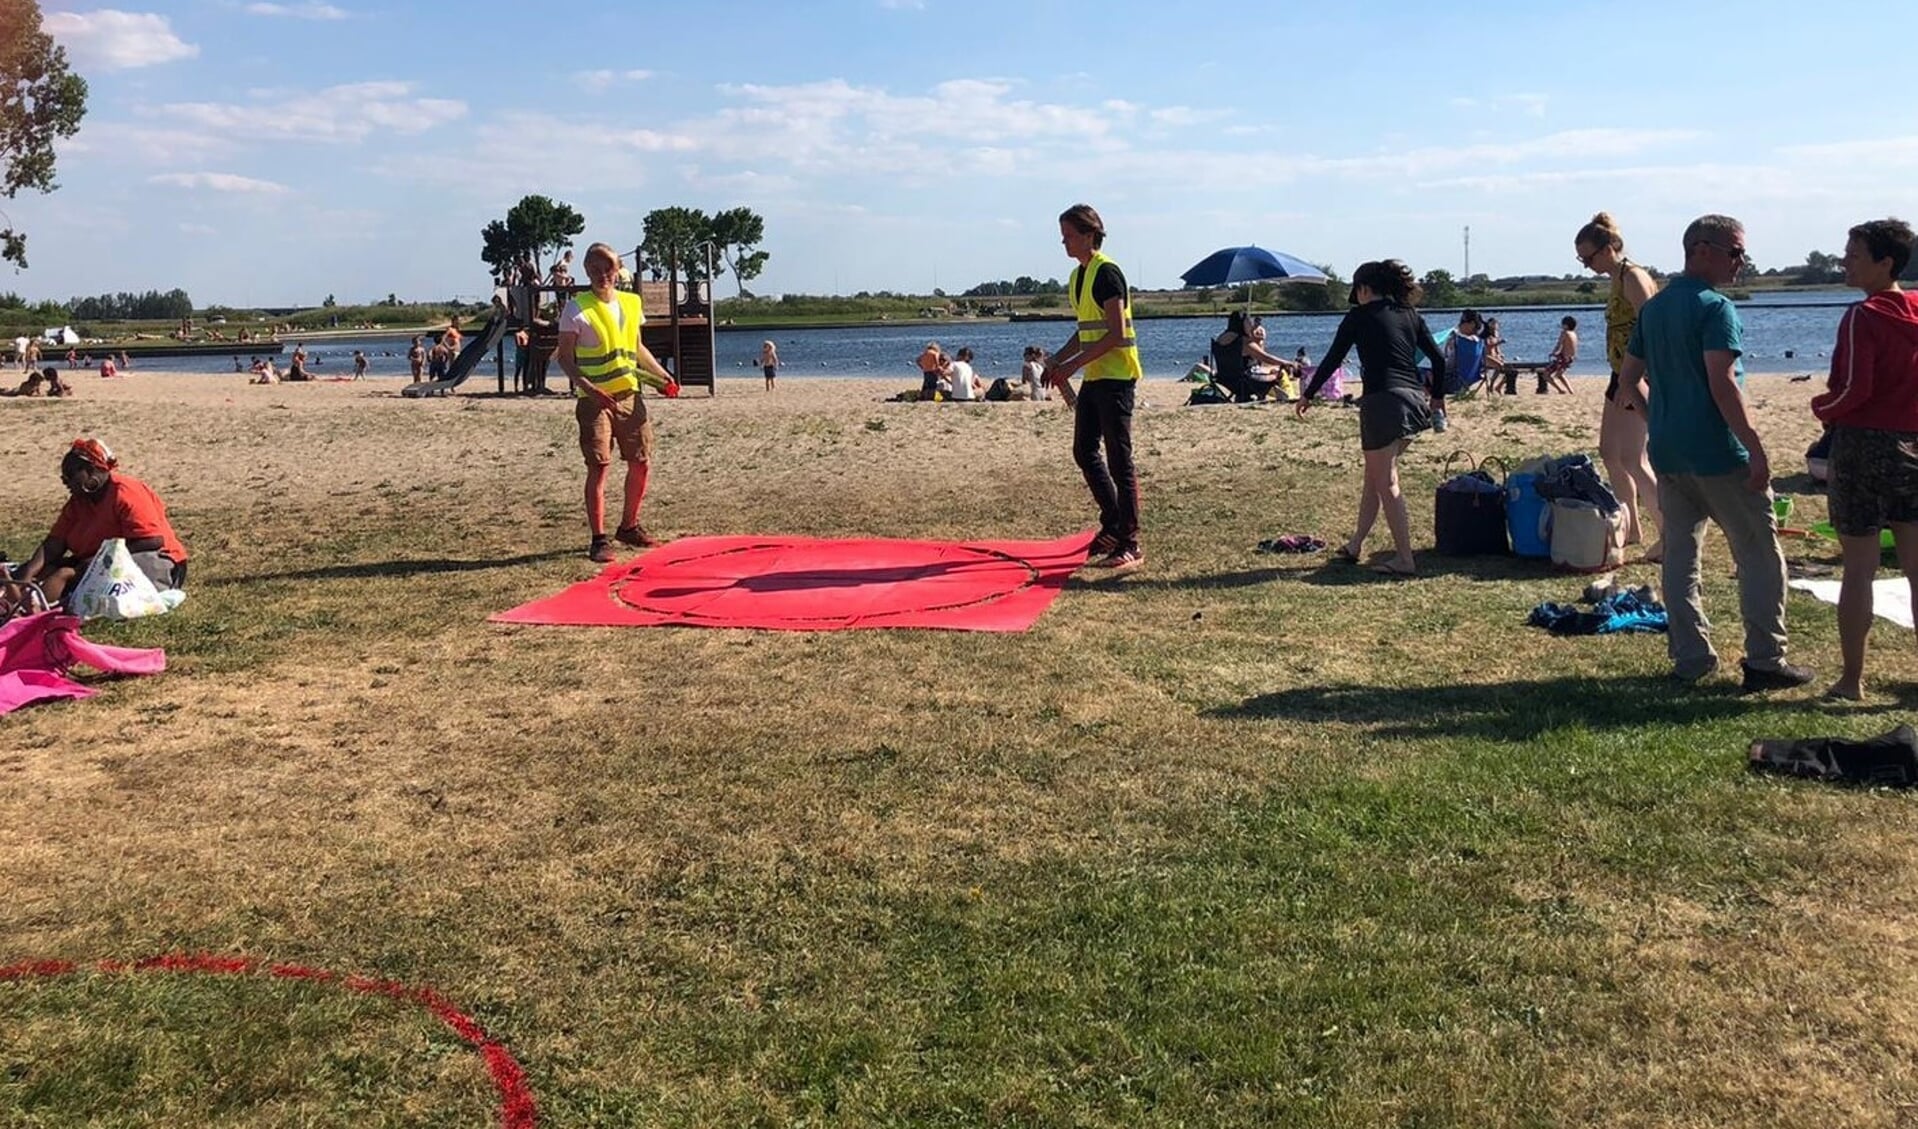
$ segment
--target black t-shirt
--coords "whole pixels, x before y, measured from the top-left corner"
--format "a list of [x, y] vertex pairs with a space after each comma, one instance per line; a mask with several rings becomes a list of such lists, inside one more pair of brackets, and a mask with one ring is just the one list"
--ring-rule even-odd
[[[1091, 290], [1095, 305], [1102, 309], [1106, 303], [1113, 298], [1125, 299], [1127, 295], [1127, 284], [1123, 273], [1115, 263], [1107, 262], [1101, 264], [1092, 281]], [[1073, 295], [1076, 304], [1077, 294]], [[1083, 270], [1079, 273], [1083, 276]]]
[[1426, 387], [1416, 361], [1420, 352], [1431, 360], [1434, 390], [1444, 388], [1446, 368], [1443, 356], [1422, 316], [1414, 309], [1382, 298], [1348, 311], [1304, 395], [1309, 400], [1340, 365], [1355, 346], [1360, 358], [1363, 392], [1368, 395], [1391, 390], [1422, 392]]

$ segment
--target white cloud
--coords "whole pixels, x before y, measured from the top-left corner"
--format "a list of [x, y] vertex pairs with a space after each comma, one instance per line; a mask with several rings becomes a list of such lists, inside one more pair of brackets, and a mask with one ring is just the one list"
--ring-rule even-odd
[[47, 12], [42, 21], [42, 28], [68, 50], [77, 64], [111, 70], [137, 68], [198, 56], [199, 46], [186, 43], [175, 35], [166, 16], [105, 9], [89, 12]]
[[1829, 143], [1783, 147], [1778, 151], [1781, 156], [1814, 164], [1836, 167], [1874, 166], [1881, 168], [1888, 166], [1907, 167], [1918, 164], [1918, 136], [1854, 140]]
[[379, 130], [411, 136], [463, 117], [467, 107], [462, 101], [412, 97], [412, 83], [390, 81], [359, 83], [326, 88], [311, 94], [278, 97], [263, 95], [253, 104], [215, 103], [172, 103], [150, 112], [174, 122], [184, 122], [215, 130], [236, 132], [262, 139], [331, 142], [356, 142]]
[[899, 95], [878, 87], [856, 86], [840, 78], [787, 86], [747, 85], [720, 87], [720, 92], [739, 101], [706, 120], [682, 124], [681, 129], [701, 139], [702, 147], [724, 158], [754, 165], [781, 159], [798, 172], [920, 177], [943, 175], [954, 148], [986, 147], [1007, 152], [999, 168], [1026, 168], [1038, 161], [1058, 161], [1068, 148], [1077, 160], [1103, 149], [1122, 147], [1113, 114], [1096, 108], [1014, 98], [1015, 83], [993, 79], [961, 79], [940, 83], [922, 95]]
[[608, 69], [600, 69], [577, 72], [572, 76], [575, 84], [589, 90], [605, 90], [619, 83], [644, 81], [654, 77], [655, 72], [643, 69], [616, 70]]
[[62, 152], [114, 158], [134, 158], [151, 164], [172, 165], [198, 162], [213, 154], [231, 151], [234, 147], [231, 139], [208, 133], [113, 121], [96, 122], [88, 119], [83, 121], [81, 131], [73, 139], [62, 144]]
[[204, 189], [217, 192], [255, 194], [280, 194], [290, 191], [289, 187], [275, 182], [226, 173], [205, 172], [160, 174], [148, 178], [148, 183], [191, 189]]
[[258, 2], [247, 4], [243, 10], [249, 14], [315, 20], [341, 20], [349, 17], [347, 12], [330, 4], [315, 2], [292, 4]]
[[1183, 106], [1174, 106], [1151, 111], [1148, 117], [1156, 124], [1178, 128], [1191, 127], [1217, 122], [1228, 116], [1225, 111], [1213, 110], [1201, 110]]
[[793, 177], [751, 170], [729, 173], [709, 173], [697, 165], [683, 167], [680, 171], [684, 183], [712, 192], [724, 192], [743, 199], [760, 200], [789, 193], [799, 186]]
[[1402, 176], [1417, 179], [1435, 176], [1454, 169], [1520, 165], [1547, 160], [1597, 160], [1622, 158], [1699, 139], [1697, 131], [1677, 129], [1636, 129], [1597, 128], [1561, 131], [1526, 140], [1445, 146], [1432, 146], [1346, 158], [1308, 158], [1294, 165], [1295, 171], [1366, 176]]
[[1490, 112], [1509, 110], [1518, 112], [1530, 117], [1543, 118], [1546, 114], [1550, 99], [1546, 95], [1531, 93], [1514, 93], [1483, 99], [1467, 96], [1459, 96], [1448, 99], [1448, 104], [1455, 109], [1466, 110], [1482, 110]]

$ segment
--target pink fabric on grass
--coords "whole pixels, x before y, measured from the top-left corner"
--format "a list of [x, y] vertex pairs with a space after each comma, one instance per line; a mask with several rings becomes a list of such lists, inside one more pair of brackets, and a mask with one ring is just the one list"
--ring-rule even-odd
[[21, 617], [0, 626], [0, 715], [39, 701], [93, 697], [97, 690], [65, 677], [75, 665], [85, 665], [109, 674], [142, 675], [159, 673], [166, 667], [164, 650], [127, 648], [90, 643], [79, 634], [80, 619], [60, 612], [50, 611]]

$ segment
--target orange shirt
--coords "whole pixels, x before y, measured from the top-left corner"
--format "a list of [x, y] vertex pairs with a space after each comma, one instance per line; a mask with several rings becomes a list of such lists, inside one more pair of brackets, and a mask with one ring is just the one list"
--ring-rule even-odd
[[160, 554], [176, 563], [186, 562], [188, 554], [169, 523], [164, 504], [155, 492], [143, 482], [119, 473], [110, 473], [108, 486], [98, 499], [71, 496], [51, 528], [51, 535], [63, 541], [74, 558], [92, 558], [104, 541], [111, 538], [133, 540], [155, 537], [161, 538]]

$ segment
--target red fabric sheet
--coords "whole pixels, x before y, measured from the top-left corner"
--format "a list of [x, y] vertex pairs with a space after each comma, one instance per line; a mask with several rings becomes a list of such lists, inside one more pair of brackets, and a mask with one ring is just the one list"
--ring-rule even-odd
[[782, 536], [695, 537], [668, 543], [550, 597], [492, 616], [492, 622], [557, 625], [725, 627], [808, 631], [904, 627], [1013, 632], [1027, 630], [1051, 603], [1072, 573], [1084, 564], [1092, 535], [1084, 533], [1049, 542], [942, 542], [877, 539], [827, 540]]

